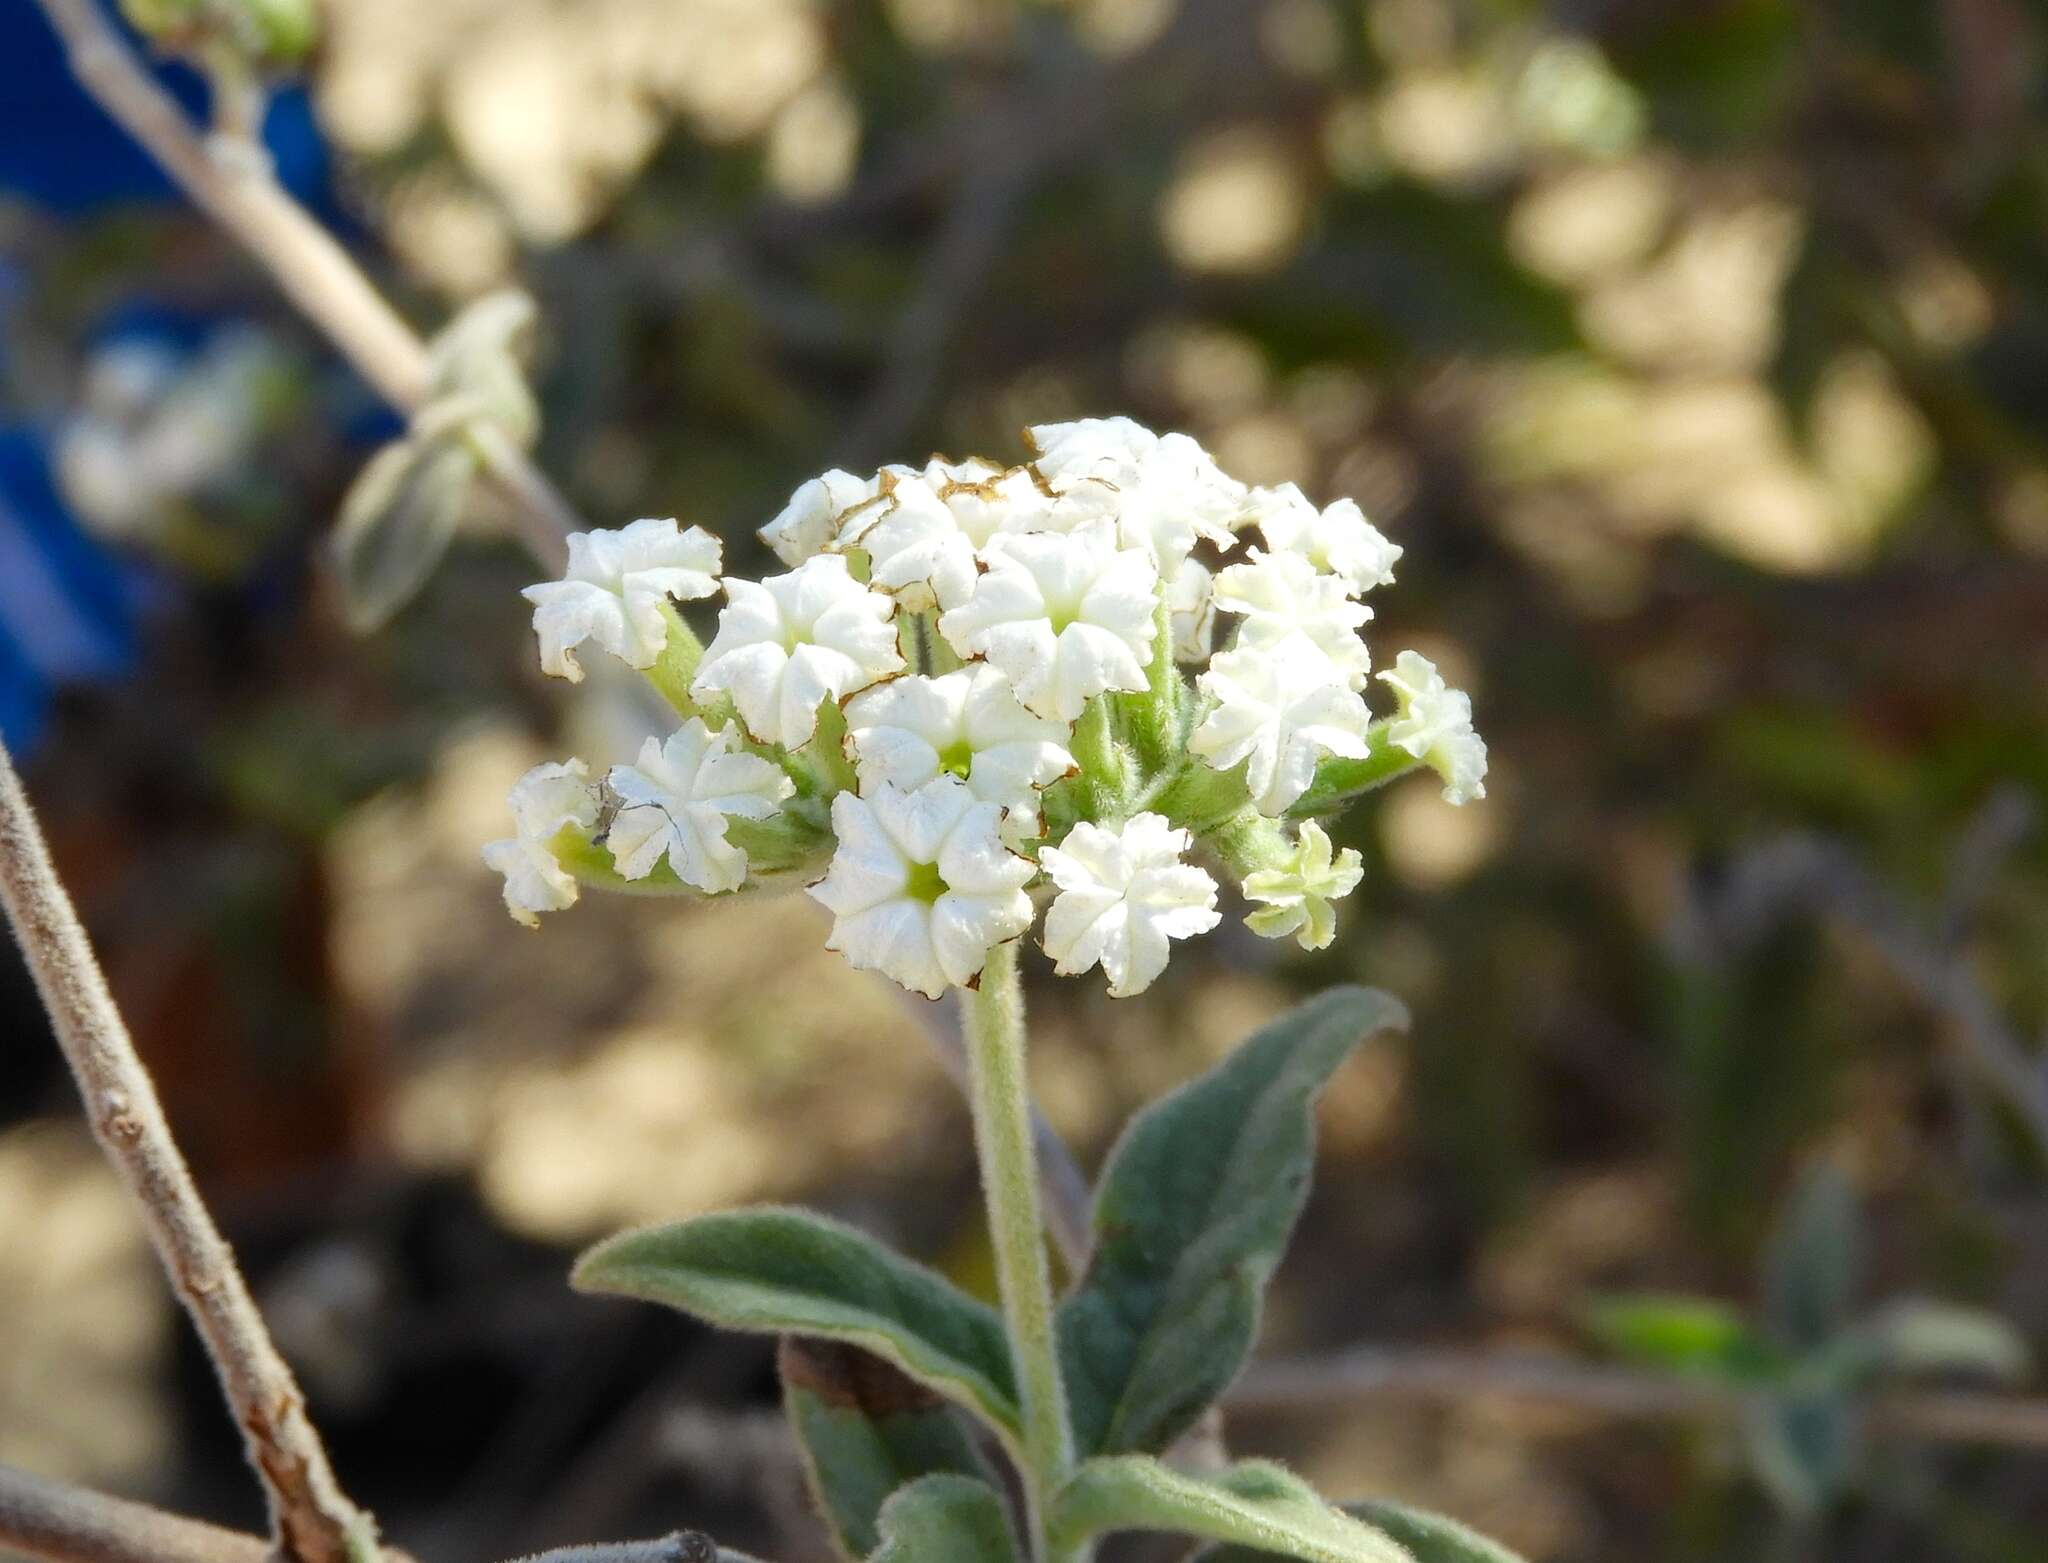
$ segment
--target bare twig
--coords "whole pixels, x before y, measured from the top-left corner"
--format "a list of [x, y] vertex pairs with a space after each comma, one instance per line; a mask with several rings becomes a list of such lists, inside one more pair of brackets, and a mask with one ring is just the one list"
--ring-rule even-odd
[[297, 1563], [347, 1563], [374, 1534], [372, 1521], [341, 1492], [290, 1369], [277, 1352], [231, 1254], [196, 1188], [64, 887], [4, 746], [0, 744], [0, 896], [80, 1091], [92, 1131], [139, 1204], [162, 1265], [211, 1358], [270, 1504], [274, 1539]]
[[0, 1465], [0, 1551], [13, 1551], [54, 1563], [271, 1563], [272, 1549], [264, 1540]]
[[[316, 324], [377, 391], [408, 414], [420, 411], [430, 386], [427, 348], [328, 232], [281, 188], [260, 145], [236, 138], [204, 135], [143, 65], [95, 0], [37, 0], [65, 45], [72, 70], [90, 95], [147, 150], [190, 198], [260, 263], [298, 309]], [[523, 540], [549, 568], [558, 570], [566, 558], [565, 535], [576, 528], [575, 514], [530, 459], [511, 440], [498, 436], [479, 441], [485, 470], [510, 503]]]
[[[1228, 1409], [1236, 1414], [1336, 1410], [1369, 1398], [1444, 1403], [1511, 1400], [1574, 1408], [1621, 1419], [1734, 1421], [1758, 1396], [1715, 1383], [1531, 1353], [1410, 1348], [1360, 1348], [1324, 1356], [1277, 1360], [1254, 1367], [1227, 1398]], [[2048, 1450], [2048, 1400], [1959, 1392], [1895, 1392], [1876, 1395], [1867, 1406], [1871, 1430], [1901, 1438]]]

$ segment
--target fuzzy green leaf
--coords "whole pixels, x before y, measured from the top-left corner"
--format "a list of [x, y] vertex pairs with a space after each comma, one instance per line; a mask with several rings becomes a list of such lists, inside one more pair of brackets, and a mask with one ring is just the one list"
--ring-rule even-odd
[[2026, 1341], [2007, 1321], [1984, 1311], [1926, 1300], [1910, 1299], [1892, 1303], [1838, 1340], [1825, 1355], [1851, 1383], [1875, 1375], [1970, 1374], [2008, 1382], [2024, 1377], [2031, 1359]]
[[1405, 1028], [1406, 1012], [1397, 1000], [1370, 989], [1331, 989], [1258, 1032], [1215, 1069], [1145, 1109], [1130, 1123], [1110, 1157], [1094, 1202], [1095, 1249], [1087, 1274], [1059, 1311], [1060, 1342], [1077, 1441], [1082, 1454], [1164, 1450], [1220, 1395], [1239, 1371], [1254, 1341], [1263, 1293], [1306, 1198], [1313, 1160], [1313, 1101], [1335, 1068], [1364, 1038], [1380, 1030]]
[[987, 1469], [957, 1412], [938, 1396], [879, 1357], [850, 1345], [790, 1336], [783, 1339], [777, 1356], [786, 1411], [804, 1460], [814, 1497], [843, 1553], [851, 1559], [864, 1559], [880, 1545], [879, 1514], [891, 1494], [918, 1478], [939, 1473], [986, 1477]]
[[[1519, 1555], [1453, 1519], [1435, 1512], [1384, 1501], [1370, 1500], [1344, 1504], [1342, 1511], [1380, 1530], [1407, 1549], [1417, 1563], [1526, 1563]], [[1202, 1549], [1190, 1563], [1267, 1563], [1275, 1554], [1248, 1546], [1226, 1545]]]
[[756, 1207], [627, 1232], [594, 1247], [578, 1262], [572, 1278], [577, 1288], [668, 1304], [718, 1326], [757, 1333], [802, 1335], [857, 1345], [887, 1360], [921, 1383], [977, 1412], [1014, 1448], [1020, 1441], [1017, 1395], [1006, 1337], [997, 1313], [931, 1271], [895, 1254], [856, 1229], [806, 1211], [776, 1207]]
[[1760, 1401], [1746, 1410], [1743, 1423], [1749, 1460], [1761, 1483], [1784, 1511], [1807, 1517], [1822, 1512], [1840, 1497], [1853, 1478], [1859, 1457], [1858, 1427], [1853, 1407], [1845, 1398], [1823, 1391]]
[[1073, 1547], [1101, 1533], [1131, 1530], [1160, 1531], [1237, 1544], [1257, 1552], [1314, 1563], [1414, 1563], [1409, 1552], [1382, 1532], [1327, 1505], [1313, 1490], [1279, 1466], [1249, 1461], [1212, 1477], [1189, 1476], [1144, 1456], [1120, 1456], [1086, 1461], [1054, 1499], [1048, 1526], [1056, 1547]]
[[1586, 1312], [1589, 1333], [1618, 1355], [1669, 1371], [1733, 1382], [1753, 1381], [1782, 1367], [1782, 1355], [1757, 1335], [1738, 1311], [1716, 1300], [1689, 1296], [1633, 1295], [1597, 1299]]
[[1767, 1253], [1764, 1283], [1765, 1318], [1773, 1335], [1785, 1346], [1802, 1351], [1822, 1346], [1848, 1325], [1861, 1270], [1861, 1213], [1856, 1193], [1841, 1169], [1831, 1162], [1820, 1162], [1801, 1181], [1792, 1194]]
[[879, 1523], [884, 1542], [871, 1556], [869, 1563], [1019, 1563], [1019, 1553], [1001, 1498], [988, 1483], [959, 1475], [936, 1475], [923, 1478], [898, 1491], [882, 1508]]
[[429, 439], [406, 437], [383, 448], [365, 465], [345, 497], [330, 542], [348, 622], [361, 633], [380, 628], [424, 586], [446, 552], [468, 500], [478, 466], [474, 452], [455, 434]]

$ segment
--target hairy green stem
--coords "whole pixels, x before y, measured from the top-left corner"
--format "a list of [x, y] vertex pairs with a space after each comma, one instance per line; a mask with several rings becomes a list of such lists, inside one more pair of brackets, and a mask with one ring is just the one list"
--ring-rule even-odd
[[971, 1066], [971, 1095], [978, 1156], [1004, 1314], [1018, 1375], [1024, 1424], [1025, 1484], [1033, 1558], [1056, 1563], [1045, 1542], [1046, 1510], [1073, 1465], [1072, 1439], [1055, 1335], [1054, 1303], [1031, 1128], [1023, 1006], [1018, 969], [1018, 944], [1013, 941], [992, 950], [964, 1016]]
[[1392, 723], [1384, 719], [1373, 724], [1366, 737], [1370, 748], [1365, 758], [1329, 757], [1322, 762], [1310, 787], [1287, 811], [1289, 818], [1299, 819], [1333, 812], [1356, 798], [1426, 765], [1387, 737]]
[[649, 682], [683, 719], [700, 713], [700, 707], [690, 689], [705, 648], [672, 603], [663, 603], [661, 611], [667, 624], [667, 637], [663, 651], [646, 673]]
[[1148, 690], [1142, 694], [1124, 694], [1114, 697], [1120, 725], [1128, 737], [1146, 777], [1153, 780], [1176, 768], [1182, 758], [1181, 705], [1185, 687], [1173, 660], [1172, 612], [1162, 602], [1156, 610], [1152, 657], [1147, 670]]

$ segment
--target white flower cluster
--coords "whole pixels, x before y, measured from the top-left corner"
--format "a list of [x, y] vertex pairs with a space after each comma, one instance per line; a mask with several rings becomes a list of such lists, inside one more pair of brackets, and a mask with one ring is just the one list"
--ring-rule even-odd
[[[1144, 990], [1166, 966], [1170, 944], [1216, 926], [1218, 883], [1196, 854], [1222, 866], [1252, 904], [1251, 930], [1321, 949], [1362, 866], [1310, 817], [1420, 764], [1437, 770], [1453, 803], [1484, 796], [1485, 746], [1472, 729], [1469, 700], [1412, 651], [1379, 676], [1396, 700], [1392, 715], [1374, 720], [1363, 594], [1388, 583], [1400, 554], [1348, 500], [1318, 510], [1294, 487], [1251, 489], [1225, 475], [1194, 440], [1114, 418], [1032, 428], [1033, 459], [1009, 468], [978, 460], [889, 467], [870, 479], [835, 470], [804, 484], [760, 534], [788, 570], [759, 581], [724, 575], [718, 539], [657, 519], [575, 538], [565, 579], [529, 588], [545, 671], [579, 680], [576, 647], [590, 641], [651, 676], [684, 717], [682, 728], [594, 784], [580, 762], [540, 767], [513, 794], [518, 835], [486, 849], [520, 920], [570, 904], [581, 881], [715, 893], [794, 878], [835, 917], [827, 946], [930, 997], [974, 980], [993, 946], [1027, 933], [1044, 902], [1043, 945], [1063, 975], [1100, 967], [1116, 997]], [[723, 591], [715, 635], [701, 646], [675, 605]], [[1210, 654], [1219, 617], [1233, 626], [1226, 648]]]

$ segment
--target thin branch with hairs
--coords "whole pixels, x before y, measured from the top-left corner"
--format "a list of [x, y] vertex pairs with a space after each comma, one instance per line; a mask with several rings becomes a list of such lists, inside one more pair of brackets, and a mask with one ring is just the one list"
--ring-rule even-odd
[[[0, 1546], [54, 1563], [274, 1563], [275, 1552], [263, 1538], [168, 1513], [148, 1505], [118, 1498], [0, 1464]], [[755, 1563], [744, 1555], [722, 1548], [701, 1532], [685, 1530], [650, 1540], [565, 1547], [517, 1559], [514, 1563]]]
[[[257, 260], [300, 312], [319, 327], [343, 355], [384, 398], [410, 415], [421, 411], [430, 388], [427, 346], [378, 291], [338, 242], [278, 184], [262, 145], [241, 136], [203, 133], [147, 69], [95, 0], [36, 0], [63, 42], [71, 68], [84, 89], [145, 148], [186, 195]], [[553, 571], [566, 561], [566, 536], [581, 525], [572, 508], [521, 449], [499, 431], [481, 427], [473, 435], [485, 472], [508, 501], [523, 542]]]
[[352, 1563], [373, 1547], [374, 1523], [342, 1493], [290, 1369], [276, 1349], [226, 1243], [203, 1202], [164, 1116], [151, 1076], [139, 1056], [69, 898], [4, 744], [0, 744], [0, 897], [79, 1090], [91, 1130], [138, 1204], [161, 1263], [211, 1359], [269, 1503], [274, 1541], [295, 1563]]
[[15, 1551], [53, 1563], [272, 1563], [273, 1549], [265, 1540], [0, 1465], [0, 1550]]

